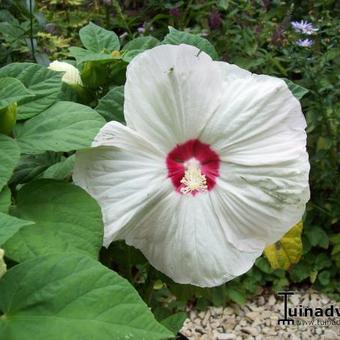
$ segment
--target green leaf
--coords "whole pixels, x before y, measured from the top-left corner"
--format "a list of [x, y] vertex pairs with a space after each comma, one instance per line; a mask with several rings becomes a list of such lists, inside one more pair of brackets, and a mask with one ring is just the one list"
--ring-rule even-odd
[[169, 33], [167, 34], [162, 42], [164, 44], [174, 44], [172, 45], [186, 44], [194, 46], [198, 48], [206, 53], [211, 56], [212, 59], [217, 60], [219, 59], [217, 52], [213, 45], [206, 39], [199, 36], [190, 33], [179, 31], [174, 28], [170, 26], [169, 29]]
[[71, 102], [62, 101], [57, 103], [42, 113], [38, 116], [33, 118], [26, 122], [17, 134], [17, 141], [23, 153], [31, 154], [46, 151], [63, 152], [81, 149], [89, 146], [100, 128], [102, 127], [105, 122], [103, 118], [94, 110], [86, 106]]
[[6, 107], [10, 104], [18, 101], [25, 98], [35, 96], [31, 92], [27, 90], [20, 80], [14, 78], [8, 77], [3, 77], [5, 78], [0, 78], [1, 87], [0, 88], [0, 110]]
[[55, 103], [61, 90], [62, 81], [61, 80], [63, 73], [52, 71], [42, 65], [27, 63], [12, 63], [0, 69], [0, 77], [12, 77], [20, 80], [29, 91], [36, 96], [28, 98], [19, 101], [18, 105], [17, 118], [18, 120], [32, 117], [40, 113], [45, 110], [54, 103]]
[[109, 31], [101, 27], [94, 24], [94, 23], [90, 22], [89, 24], [82, 28], [79, 32], [80, 39], [84, 46], [86, 48], [91, 51], [96, 52], [101, 52], [104, 50], [108, 50], [109, 52], [120, 49], [120, 44], [118, 36], [112, 31]]
[[162, 320], [161, 319], [161, 324], [174, 333], [177, 334], [178, 332], [182, 327], [184, 323], [184, 322], [187, 318], [187, 314], [184, 312], [179, 312], [169, 316]]
[[143, 50], [130, 50], [132, 51], [128, 51], [124, 53], [122, 57], [123, 61], [127, 62], [125, 63], [130, 63], [132, 60], [133, 59], [139, 54], [145, 51]]
[[62, 180], [69, 176], [71, 176], [72, 171], [74, 167], [75, 161], [75, 155], [71, 155], [73, 156], [68, 157], [57, 163], [48, 168], [43, 174], [42, 177], [45, 178], [55, 179]]
[[109, 53], [98, 53], [87, 50], [82, 48], [76, 47], [69, 47], [70, 55], [74, 57], [79, 65], [81, 62], [92, 61], [105, 62], [112, 61], [117, 59], [119, 59], [114, 57]]
[[19, 160], [20, 156], [20, 150], [15, 140], [11, 138], [4, 135], [0, 134], [0, 189], [1, 191], [10, 178]]
[[245, 297], [239, 290], [232, 288], [228, 288], [227, 291], [229, 298], [234, 302], [241, 305], [245, 303], [246, 301]]
[[157, 39], [151, 36], [148, 36], [144, 37], [139, 37], [134, 39], [130, 41], [124, 46], [123, 50], [131, 51], [135, 50], [139, 50], [143, 51], [149, 49], [150, 49], [160, 44], [160, 41]]
[[0, 193], [0, 212], [2, 213], [6, 213], [6, 215], [9, 211], [9, 210], [11, 203], [11, 192], [8, 186], [5, 186]]
[[22, 230], [6, 243], [5, 248], [8, 256], [18, 262], [33, 258], [38, 256], [52, 253], [69, 251], [78, 252], [97, 258], [99, 250], [102, 244], [103, 228], [102, 218], [100, 208], [94, 199], [89, 196], [84, 190], [72, 184], [45, 179], [29, 183], [20, 190], [17, 197], [17, 204], [15, 212], [16, 216], [36, 222], [35, 224], [27, 227]]
[[327, 254], [323, 253], [319, 253], [321, 254], [318, 254], [315, 260], [315, 262], [314, 266], [317, 271], [319, 271], [325, 268], [328, 268], [332, 266], [332, 262], [330, 258]]
[[45, 152], [45, 153], [33, 155], [23, 155], [20, 160], [11, 178], [10, 183], [14, 183], [16, 184], [21, 183], [25, 183], [33, 180], [39, 177], [47, 168], [56, 163], [60, 160], [60, 156], [53, 152]]
[[331, 273], [328, 271], [322, 271], [322, 272], [318, 274], [318, 279], [323, 286], [325, 286], [329, 285], [331, 277]]
[[267, 274], [271, 274], [273, 271], [273, 269], [266, 258], [262, 257], [259, 257], [255, 262], [256, 267], [260, 269], [263, 272]]
[[299, 100], [309, 92], [309, 90], [295, 83], [288, 79], [284, 78], [283, 79], [286, 83], [289, 89], [295, 97]]
[[314, 271], [310, 264], [303, 260], [301, 261], [292, 267], [293, 268], [289, 271], [291, 279], [295, 282], [300, 282], [309, 277], [310, 277], [311, 273]]
[[312, 246], [319, 246], [325, 249], [327, 249], [329, 245], [329, 238], [326, 232], [321, 228], [317, 226], [314, 226], [309, 229], [306, 230], [306, 235], [308, 239]]
[[267, 258], [273, 269], [282, 269], [287, 270], [294, 264], [298, 263], [302, 255], [303, 247], [301, 237], [303, 225], [302, 222], [299, 222], [288, 231], [279, 241], [272, 245], [267, 246], [264, 251]]
[[110, 121], [115, 120], [115, 121], [124, 122], [124, 86], [118, 86], [110, 90], [105, 96], [100, 99], [98, 104], [95, 110], [104, 117], [106, 121]]
[[0, 246], [2, 245], [21, 229], [24, 226], [33, 224], [33, 222], [20, 219], [17, 218], [3, 213], [0, 213]]
[[54, 254], [22, 263], [10, 269], [0, 282], [0, 310], [4, 313], [0, 318], [0, 333], [2, 339], [38, 340], [81, 339], [121, 340], [128, 339], [149, 340], [166, 339], [174, 335], [157, 322], [148, 308], [131, 285], [127, 281], [99, 263], [87, 257], [83, 257], [72, 254]]

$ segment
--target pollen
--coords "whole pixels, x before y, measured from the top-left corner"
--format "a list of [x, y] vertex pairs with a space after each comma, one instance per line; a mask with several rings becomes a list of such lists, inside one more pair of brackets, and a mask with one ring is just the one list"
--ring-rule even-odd
[[204, 174], [203, 175], [199, 166], [196, 162], [190, 162], [188, 165], [183, 177], [180, 182], [184, 185], [183, 186], [179, 191], [183, 194], [188, 194], [198, 192], [204, 192], [208, 190], [207, 182], [206, 177]]

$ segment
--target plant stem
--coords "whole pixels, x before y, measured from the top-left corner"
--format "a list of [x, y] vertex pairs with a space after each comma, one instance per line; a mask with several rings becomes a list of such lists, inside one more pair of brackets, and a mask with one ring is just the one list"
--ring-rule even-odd
[[30, 19], [30, 39], [32, 55], [34, 60], [35, 60], [35, 51], [34, 47], [33, 32], [33, 15], [32, 0], [29, 0]]

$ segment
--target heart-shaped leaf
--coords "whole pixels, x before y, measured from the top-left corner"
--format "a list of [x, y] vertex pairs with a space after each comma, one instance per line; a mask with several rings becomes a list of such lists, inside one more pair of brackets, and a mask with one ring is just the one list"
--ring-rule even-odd
[[0, 110], [6, 107], [10, 104], [18, 101], [28, 97], [34, 97], [34, 94], [27, 90], [20, 80], [14, 78], [8, 77], [3, 77], [5, 78], [0, 78], [1, 85], [0, 90]]
[[21, 229], [23, 226], [33, 224], [33, 222], [19, 219], [15, 217], [2, 213], [0, 213], [0, 246], [2, 245]]
[[17, 113], [17, 120], [26, 119], [34, 116], [45, 110], [54, 103], [55, 103], [61, 90], [62, 83], [60, 78], [64, 75], [59, 72], [55, 72], [42, 65], [27, 63], [12, 63], [0, 69], [0, 77], [12, 77], [17, 79], [23, 83], [23, 85], [35, 96], [20, 100]]
[[100, 99], [98, 104], [95, 110], [102, 115], [107, 121], [116, 120], [114, 121], [124, 122], [124, 112], [123, 114], [124, 106], [124, 86], [117, 86], [110, 90], [105, 96]]
[[173, 334], [157, 322], [148, 308], [131, 285], [125, 280], [96, 261], [89, 258], [71, 254], [55, 254], [27, 261], [14, 267], [8, 271], [0, 282], [0, 310], [3, 314], [0, 318], [0, 333], [2, 339], [38, 340], [81, 339], [121, 340], [125, 339], [154, 340], [171, 338]]
[[105, 50], [112, 51], [119, 50], [120, 46], [119, 38], [113, 31], [109, 31], [101, 27], [94, 24], [94, 23], [90, 22], [90, 23], [81, 29], [80, 28], [79, 34], [82, 44], [83, 42], [84, 47], [91, 51], [96, 52], [101, 52]]
[[20, 157], [20, 150], [15, 140], [11, 138], [4, 135], [0, 134], [0, 191], [11, 177], [12, 173], [18, 162]]
[[28, 226], [21, 230], [4, 245], [7, 256], [19, 262], [42, 255], [59, 252], [71, 251], [78, 252], [97, 258], [100, 249], [102, 244], [103, 230], [102, 215], [99, 207], [95, 200], [91, 197], [82, 189], [72, 184], [45, 179], [29, 183], [18, 192], [16, 209], [14, 211], [17, 217], [35, 222], [35, 224]]
[[38, 116], [27, 121], [17, 133], [17, 141], [23, 153], [31, 154], [46, 151], [65, 152], [84, 148], [89, 146], [101, 127], [104, 125], [105, 121], [97, 112], [87, 106], [71, 102], [60, 101]]
[[194, 46], [198, 48], [206, 53], [211, 56], [212, 59], [216, 60], [220, 59], [214, 47], [208, 40], [197, 35], [192, 34], [187, 32], [180, 31], [170, 26], [169, 29], [169, 33], [167, 34], [162, 42], [164, 44], [174, 44], [172, 45], [186, 44]]

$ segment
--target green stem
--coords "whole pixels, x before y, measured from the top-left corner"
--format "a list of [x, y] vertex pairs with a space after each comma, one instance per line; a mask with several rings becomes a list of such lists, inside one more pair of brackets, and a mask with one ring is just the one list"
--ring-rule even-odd
[[34, 60], [35, 60], [35, 51], [34, 47], [33, 32], [33, 11], [32, 0], [29, 1], [30, 19], [30, 39], [32, 55]]
[[132, 33], [126, 20], [125, 16], [122, 12], [121, 6], [117, 0], [112, 0], [112, 5], [115, 11], [119, 17], [122, 21], [124, 25], [124, 27], [131, 36], [132, 34]]

